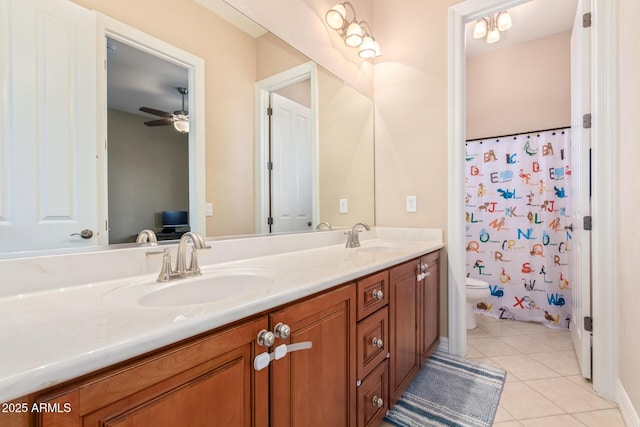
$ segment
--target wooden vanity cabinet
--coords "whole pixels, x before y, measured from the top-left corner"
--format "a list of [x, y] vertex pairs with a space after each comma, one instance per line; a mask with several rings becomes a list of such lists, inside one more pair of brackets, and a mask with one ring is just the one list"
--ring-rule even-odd
[[407, 262], [391, 269], [389, 282], [390, 292], [390, 362], [389, 371], [391, 406], [395, 404], [420, 369], [428, 359], [439, 343], [439, 261], [440, 251], [435, 251], [424, 256]]
[[[35, 415], [35, 425], [43, 427], [75, 427], [85, 426], [116, 427], [139, 426], [245, 426], [268, 427], [268, 370], [254, 371], [253, 364], [254, 355], [262, 351], [255, 343], [258, 332], [269, 327], [266, 315], [258, 319], [171, 347], [162, 351], [105, 371], [100, 374], [86, 378], [59, 391], [37, 398], [36, 403], [63, 409], [59, 412], [43, 412]], [[64, 412], [65, 407], [71, 408], [69, 412]]]
[[389, 369], [390, 405], [392, 408], [419, 370], [419, 339], [418, 328], [419, 288], [417, 284], [417, 272], [420, 259], [415, 259], [390, 269], [389, 275], [390, 303], [389, 319], [390, 329], [390, 364]]
[[287, 307], [270, 315], [272, 330], [280, 323], [289, 326], [291, 332], [287, 339], [276, 339], [274, 345], [311, 342], [313, 348], [289, 353], [282, 359], [272, 361], [270, 386], [271, 396], [271, 427], [278, 427], [324, 427], [328, 426], [342, 427], [355, 426], [356, 406], [356, 392], [355, 387], [356, 377], [355, 346], [356, 334], [355, 288], [350, 284]]
[[439, 334], [440, 324], [439, 307], [440, 271], [439, 267], [440, 257], [440, 251], [436, 251], [421, 257], [420, 261], [424, 267], [424, 278], [418, 282], [418, 315], [419, 323], [418, 327], [419, 339], [419, 353], [420, 366], [422, 367], [439, 344]]
[[[43, 406], [50, 411], [34, 412], [10, 419], [10, 426], [70, 427], [187, 426], [289, 427], [294, 426], [375, 427], [401, 395], [439, 343], [439, 250], [388, 269], [222, 328], [191, 338], [19, 400]], [[254, 359], [259, 353], [272, 352], [281, 344], [290, 345], [311, 342], [311, 348], [289, 352], [260, 371], [254, 370]], [[273, 331], [277, 337], [270, 348], [259, 346], [256, 339], [261, 331]], [[286, 325], [290, 332], [286, 338], [275, 333], [278, 325]]]

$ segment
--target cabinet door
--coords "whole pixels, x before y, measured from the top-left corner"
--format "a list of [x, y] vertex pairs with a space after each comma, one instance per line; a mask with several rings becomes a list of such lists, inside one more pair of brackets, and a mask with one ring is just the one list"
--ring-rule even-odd
[[253, 360], [256, 352], [255, 341], [259, 330], [267, 328], [267, 317], [243, 324], [187, 344], [179, 345], [155, 355], [143, 358], [107, 372], [96, 378], [85, 381], [66, 394], [40, 398], [37, 402], [64, 409], [66, 403], [70, 409], [69, 413], [39, 413], [38, 425], [43, 427], [64, 426], [93, 426], [116, 427], [139, 426], [225, 426], [253, 426], [266, 427], [268, 423], [268, 370], [254, 371]]
[[419, 283], [420, 301], [419, 313], [420, 321], [419, 329], [420, 333], [420, 366], [424, 365], [439, 343], [439, 251], [423, 256], [421, 262], [427, 266], [424, 279]]
[[274, 345], [312, 342], [312, 348], [289, 353], [283, 359], [272, 361], [270, 386], [271, 392], [271, 426], [326, 427], [355, 426], [356, 404], [356, 345], [355, 285], [348, 285], [286, 308], [271, 315], [271, 326], [282, 323], [290, 327], [291, 333], [287, 339], [277, 339]]
[[418, 303], [418, 290], [416, 272], [420, 260], [416, 259], [400, 265], [391, 269], [389, 282], [390, 294], [390, 317], [389, 321], [390, 327], [390, 363], [389, 374], [391, 406], [398, 400], [419, 369], [418, 315], [417, 311]]

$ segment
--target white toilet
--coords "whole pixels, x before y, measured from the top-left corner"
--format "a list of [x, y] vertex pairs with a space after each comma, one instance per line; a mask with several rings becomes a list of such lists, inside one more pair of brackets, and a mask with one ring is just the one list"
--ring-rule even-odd
[[489, 298], [491, 294], [488, 282], [472, 278], [466, 277], [466, 304], [467, 308], [466, 319], [466, 326], [467, 330], [475, 329], [477, 326], [473, 309], [476, 304], [480, 302], [485, 301]]

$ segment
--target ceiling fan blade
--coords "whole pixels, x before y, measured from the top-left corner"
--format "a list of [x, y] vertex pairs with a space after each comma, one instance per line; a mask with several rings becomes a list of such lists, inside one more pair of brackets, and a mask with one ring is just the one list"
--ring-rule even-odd
[[147, 113], [150, 114], [162, 117], [169, 119], [173, 117], [173, 114], [163, 111], [147, 107], [140, 107], [139, 110]]
[[169, 125], [173, 123], [173, 120], [171, 119], [158, 119], [160, 120], [156, 120], [144, 122], [145, 125], [148, 126], [158, 126]]

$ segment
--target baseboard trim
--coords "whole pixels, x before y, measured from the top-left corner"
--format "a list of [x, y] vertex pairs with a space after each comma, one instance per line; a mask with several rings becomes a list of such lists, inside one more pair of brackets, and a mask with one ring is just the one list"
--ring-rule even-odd
[[628, 396], [621, 382], [618, 379], [617, 384], [617, 393], [616, 399], [621, 415], [627, 427], [640, 427], [640, 418]]
[[449, 344], [448, 337], [440, 337], [440, 341], [438, 346], [436, 349], [443, 352], [448, 353], [449, 353]]

